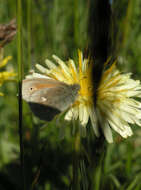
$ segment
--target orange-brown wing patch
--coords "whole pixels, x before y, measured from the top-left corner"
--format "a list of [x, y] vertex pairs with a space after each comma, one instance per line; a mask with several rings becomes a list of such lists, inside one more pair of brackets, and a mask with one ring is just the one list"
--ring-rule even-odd
[[[61, 85], [62, 85], [62, 83], [62, 82], [54, 80], [55, 79], [45, 79], [35, 78], [33, 79], [27, 79], [23, 80], [24, 83], [27, 84], [25, 83], [30, 84], [26, 87], [29, 87], [29, 85], [32, 89], [32, 91], [41, 90], [39, 89], [48, 88], [55, 88]], [[64, 85], [64, 82], [63, 84]]]
[[39, 84], [35, 84], [35, 88], [37, 89], [48, 88], [54, 88], [58, 86], [59, 85], [61, 84], [59, 83], [60, 84], [55, 83], [57, 84], [54, 83], [50, 84], [52, 83], [41, 84], [37, 83]]

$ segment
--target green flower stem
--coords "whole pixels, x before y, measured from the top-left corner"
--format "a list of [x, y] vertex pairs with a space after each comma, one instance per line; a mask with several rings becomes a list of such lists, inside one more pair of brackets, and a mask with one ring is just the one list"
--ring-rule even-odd
[[79, 184], [79, 160], [80, 144], [80, 135], [79, 131], [77, 131], [75, 136], [74, 145], [74, 150], [73, 165], [73, 175], [72, 186], [72, 190], [78, 190], [80, 189]]
[[78, 47], [79, 38], [79, 34], [78, 30], [79, 22], [79, 15], [78, 14], [79, 4], [78, 0], [74, 0], [73, 4], [74, 2], [74, 47], [76, 47], [76, 50], [79, 46]]
[[27, 36], [28, 34], [27, 39], [27, 46], [28, 56], [27, 61], [28, 59], [27, 64], [28, 62], [28, 68], [30, 68], [31, 60], [31, 11], [32, 1], [31, 0], [27, 0]]

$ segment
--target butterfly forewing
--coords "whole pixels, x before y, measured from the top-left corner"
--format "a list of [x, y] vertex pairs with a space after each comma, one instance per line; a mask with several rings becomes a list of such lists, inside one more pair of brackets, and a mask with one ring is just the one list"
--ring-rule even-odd
[[79, 90], [75, 89], [75, 86], [65, 85], [58, 85], [57, 87], [53, 88], [44, 88], [39, 90], [32, 94], [32, 95], [29, 101], [39, 103], [47, 106], [51, 106], [61, 111], [63, 111], [67, 109], [71, 104], [73, 104], [77, 96], [77, 91]]
[[59, 83], [60, 85], [60, 82], [52, 79], [40, 78], [34, 78], [32, 79], [27, 79], [23, 80], [22, 87], [22, 95], [24, 100], [26, 101], [30, 101], [30, 99], [31, 95], [35, 93], [35, 92], [41, 90], [39, 89], [48, 88], [55, 88]]
[[[60, 112], [65, 111], [70, 105], [74, 103], [78, 94], [80, 87], [78, 84], [69, 85], [52, 79], [46, 79], [35, 78], [31, 79], [27, 79], [23, 81], [23, 86], [22, 91], [23, 99], [28, 102], [32, 110], [35, 114], [37, 116], [41, 119], [43, 119], [49, 121], [57, 114]], [[47, 114], [49, 116], [44, 116]]]

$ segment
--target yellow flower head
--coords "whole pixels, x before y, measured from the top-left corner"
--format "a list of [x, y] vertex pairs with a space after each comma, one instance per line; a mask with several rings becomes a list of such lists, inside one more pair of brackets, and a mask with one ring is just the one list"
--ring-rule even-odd
[[[12, 77], [16, 75], [13, 71], [0, 71], [0, 86], [2, 86], [2, 84], [6, 81], [10, 79], [10, 77]], [[3, 53], [1, 49], [0, 54], [0, 69], [4, 67], [5, 67], [9, 60], [13, 59], [12, 58], [11, 56], [7, 56], [6, 58], [3, 58]], [[3, 95], [1, 92], [0, 95]]]

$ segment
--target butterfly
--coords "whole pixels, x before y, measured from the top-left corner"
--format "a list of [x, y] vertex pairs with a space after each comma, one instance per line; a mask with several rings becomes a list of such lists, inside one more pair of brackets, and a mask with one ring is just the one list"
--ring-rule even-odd
[[46, 78], [28, 78], [22, 81], [22, 96], [24, 100], [28, 103], [33, 113], [42, 120], [50, 121], [58, 114], [68, 109], [76, 100], [79, 94], [80, 87], [79, 84], [72, 84], [70, 85], [63, 82], [58, 81], [54, 79]]

